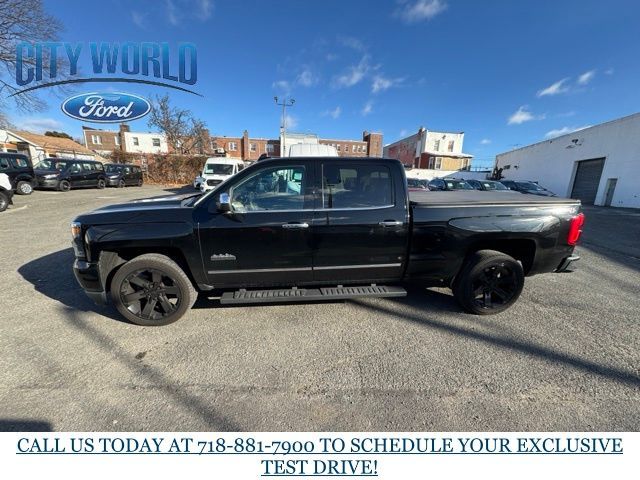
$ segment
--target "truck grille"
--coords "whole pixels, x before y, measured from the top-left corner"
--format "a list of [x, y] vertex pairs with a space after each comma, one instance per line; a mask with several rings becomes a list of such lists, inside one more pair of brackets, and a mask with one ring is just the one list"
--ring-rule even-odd
[[207, 185], [210, 186], [215, 186], [220, 184], [221, 182], [222, 184], [222, 180], [210, 179], [208, 180], [207, 181]]

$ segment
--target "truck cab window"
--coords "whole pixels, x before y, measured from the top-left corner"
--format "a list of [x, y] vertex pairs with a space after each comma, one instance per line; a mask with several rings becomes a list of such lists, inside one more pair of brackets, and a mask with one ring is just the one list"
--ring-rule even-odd
[[232, 187], [230, 192], [231, 202], [234, 211], [239, 212], [290, 210], [302, 210], [305, 206], [305, 170], [303, 166], [293, 166], [291, 167], [275, 167], [262, 170], [244, 180], [241, 184]]
[[322, 168], [323, 172], [322, 195], [324, 209], [339, 209], [362, 208], [381, 207], [393, 205], [393, 192], [391, 176], [388, 167], [382, 165], [346, 164], [324, 164]]

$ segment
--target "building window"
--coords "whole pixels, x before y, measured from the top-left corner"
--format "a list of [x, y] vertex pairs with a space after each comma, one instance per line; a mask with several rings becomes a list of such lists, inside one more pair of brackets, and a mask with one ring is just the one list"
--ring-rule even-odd
[[268, 153], [270, 154], [274, 152], [274, 145], [272, 144], [267, 144], [266, 148]]
[[237, 149], [237, 143], [235, 142], [229, 142], [228, 145], [228, 150], [231, 151], [236, 151]]
[[132, 137], [133, 145], [135, 146], [139, 146], [139, 141], [138, 137]]
[[440, 149], [440, 140], [438, 139], [439, 140], [435, 140], [434, 145], [434, 151], [439, 151]]
[[337, 144], [336, 148], [339, 153], [341, 150], [341, 145], [339, 144]]
[[453, 152], [454, 148], [454, 141], [452, 140], [453, 141], [449, 141], [448, 146], [448, 150], [449, 152]]
[[119, 135], [117, 135], [114, 137], [114, 141], [116, 146], [120, 146], [121, 142], [120, 144], [120, 139]]
[[102, 138], [98, 135], [92, 135], [92, 143], [95, 144], [100, 145], [102, 144], [101, 139]]
[[442, 162], [442, 157], [436, 157], [435, 160], [435, 169], [440, 171]]
[[152, 138], [152, 143], [153, 147], [160, 147], [161, 143], [159, 138]]
[[434, 169], [434, 157], [429, 157], [429, 161], [428, 166], [429, 169]]
[[250, 143], [249, 146], [251, 152], [255, 152], [257, 151], [257, 147], [256, 143]]

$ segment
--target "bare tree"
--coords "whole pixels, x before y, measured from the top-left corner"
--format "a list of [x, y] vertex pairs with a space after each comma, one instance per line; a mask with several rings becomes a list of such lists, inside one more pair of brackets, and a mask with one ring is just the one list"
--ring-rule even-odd
[[158, 96], [152, 102], [152, 106], [148, 123], [149, 127], [158, 129], [165, 135], [168, 144], [176, 153], [189, 154], [201, 154], [208, 151], [209, 140], [208, 132], [205, 122], [194, 117], [191, 111], [172, 106], [168, 95]]
[[[0, 0], [0, 109], [8, 96], [20, 90], [15, 84], [16, 68], [16, 46], [23, 41], [28, 43], [58, 40], [58, 34], [63, 28], [62, 24], [54, 17], [45, 12], [41, 0]], [[27, 92], [11, 97], [18, 109], [27, 111], [40, 110], [46, 107], [46, 103], [39, 99], [35, 93]], [[43, 48], [43, 58], [42, 67], [45, 74], [50, 70], [50, 52]], [[58, 77], [64, 76], [66, 60], [61, 57], [56, 59]], [[23, 67], [35, 66], [35, 58], [23, 57]]]

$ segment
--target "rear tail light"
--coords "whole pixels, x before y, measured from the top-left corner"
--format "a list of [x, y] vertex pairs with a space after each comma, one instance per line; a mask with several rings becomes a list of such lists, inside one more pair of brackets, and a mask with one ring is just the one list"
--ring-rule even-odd
[[585, 214], [581, 213], [571, 218], [569, 228], [567, 239], [567, 244], [574, 246], [576, 245], [579, 239], [582, 232], [582, 227], [584, 223], [584, 215]]

